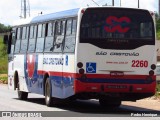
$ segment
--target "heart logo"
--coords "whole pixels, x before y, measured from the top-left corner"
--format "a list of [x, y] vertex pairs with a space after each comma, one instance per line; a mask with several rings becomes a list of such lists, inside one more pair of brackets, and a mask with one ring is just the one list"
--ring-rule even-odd
[[35, 62], [36, 58], [35, 60], [35, 55], [27, 55], [27, 63], [28, 73], [28, 77], [32, 78], [34, 74], [35, 68], [35, 64], [36, 60]]

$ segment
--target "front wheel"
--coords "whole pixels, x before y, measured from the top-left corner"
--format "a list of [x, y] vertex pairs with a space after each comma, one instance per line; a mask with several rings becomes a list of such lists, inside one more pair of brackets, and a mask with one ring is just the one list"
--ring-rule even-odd
[[18, 89], [17, 94], [18, 92], [18, 98], [21, 100], [27, 100], [28, 96], [28, 92], [26, 92], [20, 91], [19, 82], [18, 84]]

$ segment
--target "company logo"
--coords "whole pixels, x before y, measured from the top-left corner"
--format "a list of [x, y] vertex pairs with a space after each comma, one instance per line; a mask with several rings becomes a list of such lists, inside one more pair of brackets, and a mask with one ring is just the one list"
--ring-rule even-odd
[[126, 17], [116, 18], [118, 17], [113, 16], [109, 16], [106, 20], [107, 26], [104, 27], [105, 31], [108, 32], [112, 33], [117, 31], [117, 32], [121, 33], [125, 33], [128, 32], [129, 28], [130, 30], [129, 26], [128, 26], [131, 21], [130, 18]]
[[100, 51], [102, 52], [96, 52], [96, 55], [107, 55], [107, 52], [106, 52]]

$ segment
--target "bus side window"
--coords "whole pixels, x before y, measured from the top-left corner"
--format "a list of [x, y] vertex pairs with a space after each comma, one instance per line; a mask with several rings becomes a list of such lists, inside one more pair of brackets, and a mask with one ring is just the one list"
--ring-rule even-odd
[[45, 52], [49, 52], [53, 51], [53, 47], [54, 33], [54, 29], [55, 23], [50, 22], [49, 24], [48, 22], [48, 30], [46, 27], [47, 31], [47, 36], [45, 40], [45, 46], [44, 50]]
[[54, 48], [54, 52], [62, 52], [63, 46], [64, 37], [65, 31], [65, 20], [61, 21], [56, 22], [56, 31], [55, 35]]
[[22, 36], [21, 28], [18, 28], [17, 33], [17, 37], [15, 45], [15, 52], [13, 53], [19, 53], [20, 49], [20, 45]]
[[23, 53], [27, 52], [28, 43], [28, 39], [29, 27], [23, 27], [22, 34], [21, 48], [20, 52]]
[[72, 26], [72, 35], [75, 35], [76, 34], [77, 26], [77, 20], [75, 19], [73, 19]]
[[35, 44], [37, 32], [37, 26], [32, 25], [30, 28], [29, 40], [28, 47], [28, 52], [34, 52], [35, 48]]
[[13, 31], [12, 35], [11, 46], [11, 54], [15, 53], [14, 52], [14, 49], [16, 37], [16, 28], [12, 28], [14, 29], [11, 31]]
[[45, 32], [46, 24], [39, 24], [38, 27], [38, 34], [36, 46], [36, 52], [43, 52], [44, 46], [44, 41], [46, 30]]
[[64, 47], [64, 52], [68, 52], [73, 53], [75, 49], [75, 41], [76, 35], [75, 37], [76, 33], [76, 19], [72, 19], [74, 20], [71, 19], [69, 20], [67, 20], [67, 24], [66, 27], [67, 25], [66, 32], [65, 40]]

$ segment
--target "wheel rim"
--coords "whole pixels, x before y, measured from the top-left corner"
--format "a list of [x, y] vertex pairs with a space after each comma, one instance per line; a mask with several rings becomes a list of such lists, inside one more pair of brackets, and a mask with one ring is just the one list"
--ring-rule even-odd
[[46, 101], [50, 101], [50, 89], [48, 83], [46, 86]]

